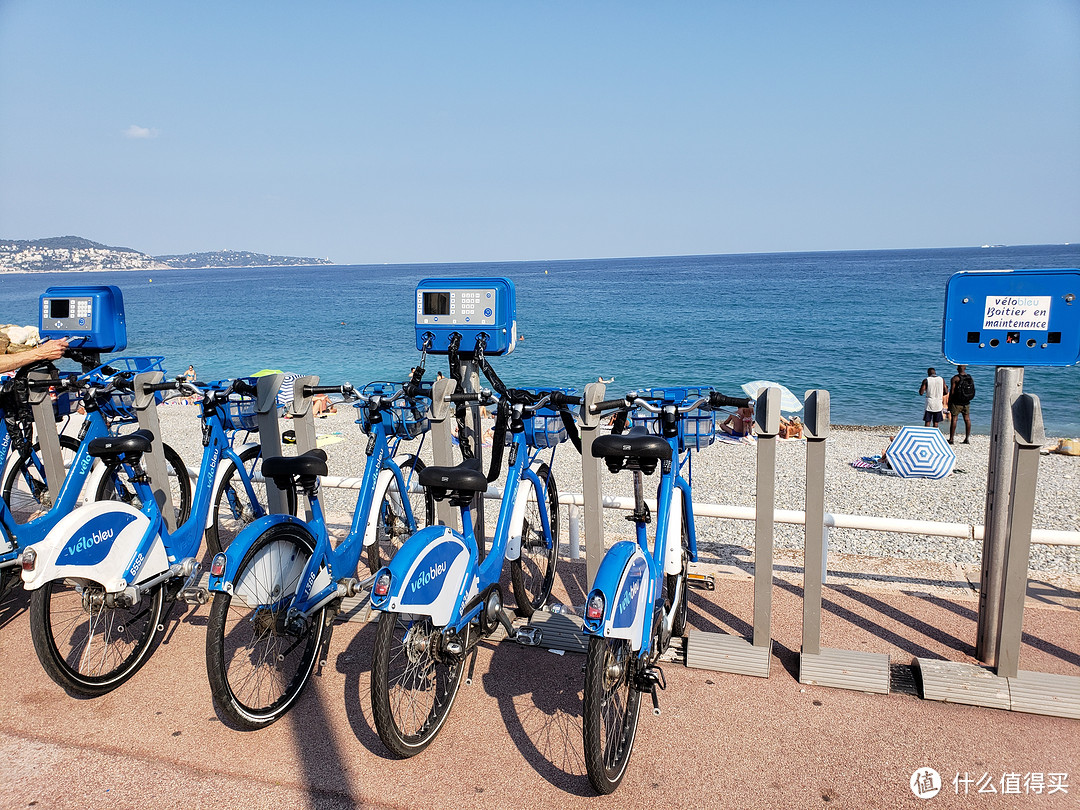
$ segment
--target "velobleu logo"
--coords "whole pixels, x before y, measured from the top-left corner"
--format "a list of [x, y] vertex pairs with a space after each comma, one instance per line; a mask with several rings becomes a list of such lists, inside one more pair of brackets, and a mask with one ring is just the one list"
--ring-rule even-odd
[[112, 547], [114, 541], [124, 528], [136, 519], [136, 516], [125, 512], [110, 512], [93, 518], [82, 525], [65, 545], [57, 559], [57, 565], [94, 565], [105, 559]]

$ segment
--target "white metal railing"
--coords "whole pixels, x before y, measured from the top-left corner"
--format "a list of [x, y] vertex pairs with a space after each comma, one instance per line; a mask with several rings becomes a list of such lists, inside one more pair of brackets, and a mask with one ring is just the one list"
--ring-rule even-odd
[[[824, 529], [838, 528], [983, 540], [984, 527], [980, 525], [876, 517], [872, 516], [824, 513]], [[752, 521], [756, 519], [755, 507], [694, 503], [693, 514], [697, 517], [705, 517]], [[584, 506], [584, 496], [580, 493], [562, 493], [559, 499], [560, 503], [569, 506], [569, 534], [571, 558], [580, 557], [580, 508]], [[1046, 545], [1080, 547], [1080, 531], [1033, 529], [1031, 542]], [[358, 490], [363, 479], [357, 477], [342, 477], [328, 476], [321, 479], [322, 486]], [[774, 510], [774, 520], [779, 523], [805, 525], [805, 512], [800, 510], [778, 510]], [[634, 498], [622, 496], [604, 496], [603, 507], [631, 511], [634, 507]], [[493, 486], [484, 494], [487, 499], [501, 500], [502, 488]], [[654, 512], [657, 508], [655, 499], [645, 501]]]

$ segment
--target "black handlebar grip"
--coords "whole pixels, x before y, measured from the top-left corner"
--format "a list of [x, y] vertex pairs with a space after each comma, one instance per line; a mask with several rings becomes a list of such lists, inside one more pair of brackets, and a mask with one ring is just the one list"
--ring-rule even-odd
[[318, 395], [339, 394], [343, 394], [344, 386], [340, 385], [336, 386], [306, 386], [302, 388], [303, 395], [309, 397]]
[[143, 393], [147, 394], [161, 391], [178, 390], [179, 385], [178, 381], [169, 381], [157, 383], [144, 383], [142, 387]]
[[455, 393], [450, 395], [449, 402], [460, 403], [476, 402], [480, 400], [479, 394], [471, 393]]
[[621, 407], [627, 408], [629, 406], [624, 397], [619, 399], [603, 401], [596, 403], [592, 406], [592, 412], [597, 413], [601, 411]]
[[727, 396], [717, 392], [710, 392], [709, 403], [711, 408], [726, 407], [734, 407], [741, 408], [750, 406], [751, 399], [745, 397], [739, 398]]
[[46, 391], [52, 388], [66, 385], [68, 378], [52, 378], [48, 379], [28, 380], [28, 386], [31, 391]]
[[243, 396], [256, 396], [258, 391], [257, 384], [249, 383], [247, 380], [238, 378], [233, 382], [233, 390], [234, 392]]
[[554, 391], [550, 393], [548, 405], [553, 408], [558, 409], [559, 407], [571, 405], [580, 405], [582, 401], [582, 397], [565, 394], [565, 393]]
[[117, 378], [112, 381], [112, 384], [115, 389], [127, 392], [134, 392], [134, 382], [129, 378]]

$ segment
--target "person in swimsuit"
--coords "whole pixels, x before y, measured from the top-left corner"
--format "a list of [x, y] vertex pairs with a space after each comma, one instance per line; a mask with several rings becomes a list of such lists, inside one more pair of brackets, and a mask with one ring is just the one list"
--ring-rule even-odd
[[726, 434], [736, 437], [742, 437], [751, 435], [753, 428], [753, 411], [750, 407], [738, 408], [737, 413], [729, 415], [719, 426], [721, 431]]

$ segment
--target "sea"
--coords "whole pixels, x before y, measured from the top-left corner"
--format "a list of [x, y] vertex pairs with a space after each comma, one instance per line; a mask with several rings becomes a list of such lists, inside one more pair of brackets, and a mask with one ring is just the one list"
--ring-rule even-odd
[[[609, 380], [608, 395], [648, 387], [707, 385], [737, 396], [743, 383], [761, 379], [779, 382], [801, 397], [808, 388], [829, 390], [833, 424], [882, 425], [920, 424], [925, 400], [917, 392], [929, 366], [948, 380], [956, 370], [942, 354], [942, 325], [946, 284], [952, 273], [974, 270], [1080, 268], [1080, 244], [930, 249], [687, 256], [443, 264], [395, 264], [268, 268], [0, 274], [0, 322], [35, 325], [39, 295], [53, 285], [112, 284], [123, 291], [128, 335], [127, 355], [162, 356], [169, 374], [181, 374], [191, 363], [204, 381], [246, 375], [268, 368], [319, 376], [323, 384], [403, 379], [419, 360], [414, 331], [415, 288], [423, 278], [505, 276], [515, 283], [519, 340], [513, 353], [490, 360], [498, 375], [511, 387], [554, 385], [579, 389], [601, 377]], [[1040, 396], [1046, 432], [1052, 436], [1080, 436], [1080, 367], [1027, 369], [1024, 390]], [[989, 433], [994, 367], [970, 367], [978, 392], [971, 409], [974, 432]], [[447, 370], [445, 356], [427, 358], [427, 379]]]

